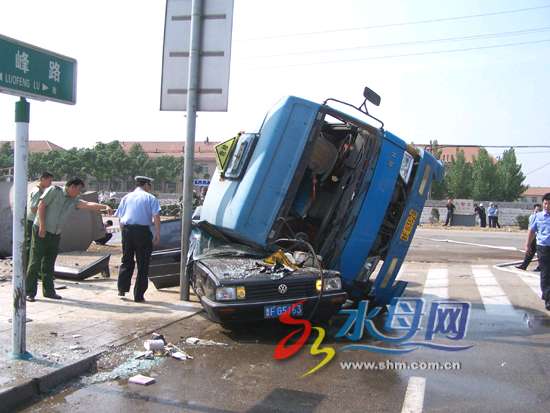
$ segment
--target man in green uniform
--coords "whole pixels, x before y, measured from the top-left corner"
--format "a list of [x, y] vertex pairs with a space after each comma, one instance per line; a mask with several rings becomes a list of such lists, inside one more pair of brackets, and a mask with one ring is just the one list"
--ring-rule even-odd
[[67, 182], [64, 188], [57, 186], [51, 186], [41, 195], [38, 205], [37, 214], [32, 229], [33, 233], [31, 244], [30, 261], [27, 271], [26, 293], [27, 301], [35, 301], [39, 273], [42, 277], [43, 296], [47, 298], [60, 299], [63, 298], [55, 293], [53, 275], [63, 224], [68, 215], [76, 209], [85, 209], [98, 212], [105, 211], [109, 213], [113, 213], [110, 207], [102, 204], [80, 200], [79, 196], [84, 186], [84, 182], [79, 178], [73, 178]]
[[27, 219], [25, 229], [25, 244], [26, 248], [24, 265], [27, 266], [29, 262], [29, 257], [32, 235], [32, 228], [34, 220], [35, 219], [39, 201], [41, 196], [46, 189], [51, 186], [53, 178], [52, 174], [44, 170], [41, 175], [38, 183], [31, 191], [27, 207]]

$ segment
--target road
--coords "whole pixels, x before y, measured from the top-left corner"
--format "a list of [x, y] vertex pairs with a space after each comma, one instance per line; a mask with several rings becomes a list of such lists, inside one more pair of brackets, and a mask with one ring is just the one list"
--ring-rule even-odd
[[[495, 265], [520, 259], [526, 233], [512, 232], [419, 229], [399, 278], [410, 283], [405, 295], [411, 299], [423, 297], [428, 307], [433, 300], [467, 301], [472, 305], [465, 338], [452, 344], [471, 346], [468, 350], [450, 352], [421, 347], [407, 354], [382, 354], [364, 350], [342, 350], [351, 341], [333, 338], [343, 319], [337, 319], [330, 325], [323, 346], [333, 347], [337, 354], [326, 366], [306, 377], [301, 377], [321, 360], [323, 355], [311, 356], [308, 344], [295, 356], [285, 361], [274, 360], [273, 353], [278, 341], [291, 331], [278, 324], [248, 326], [243, 329], [231, 331], [209, 321], [201, 314], [170, 326], [162, 333], [173, 342], [192, 336], [224, 343], [228, 346], [184, 346], [194, 360], [161, 359], [138, 372], [156, 378], [156, 383], [146, 387], [128, 383], [126, 377], [94, 383], [96, 375], [68, 386], [58, 393], [25, 410], [29, 412], [73, 412], [104, 411], [163, 412], [349, 412], [519, 412], [550, 412], [550, 318], [539, 296], [537, 274]], [[109, 372], [120, 363], [131, 364], [134, 350], [143, 350], [141, 340], [105, 357], [101, 365], [102, 373]], [[379, 341], [365, 336], [360, 344], [380, 345]], [[425, 330], [420, 330], [416, 337], [423, 336]]]

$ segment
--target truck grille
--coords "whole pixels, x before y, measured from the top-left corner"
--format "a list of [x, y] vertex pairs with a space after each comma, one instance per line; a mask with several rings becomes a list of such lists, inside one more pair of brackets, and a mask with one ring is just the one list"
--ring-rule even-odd
[[[271, 282], [268, 284], [252, 284], [246, 286], [246, 296], [247, 300], [264, 300], [279, 299], [296, 298], [313, 296], [318, 294], [315, 288], [315, 280], [308, 280], [294, 281], [286, 279], [283, 279], [278, 282]], [[280, 284], [284, 284], [288, 287], [286, 293], [282, 294], [279, 292], [278, 288]]]

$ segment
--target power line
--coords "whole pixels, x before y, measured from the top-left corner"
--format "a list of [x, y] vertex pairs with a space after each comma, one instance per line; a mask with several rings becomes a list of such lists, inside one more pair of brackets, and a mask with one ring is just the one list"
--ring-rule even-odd
[[[440, 144], [438, 143], [434, 145], [438, 149], [443, 147], [470, 148], [501, 148], [508, 149], [512, 148], [516, 149], [527, 148], [541, 148], [550, 149], [550, 145], [480, 145], [466, 144], [462, 145], [452, 144]], [[424, 146], [432, 146], [429, 144], [424, 144]]]
[[413, 21], [408, 22], [394, 23], [357, 27], [337, 29], [330, 30], [316, 31], [276, 35], [239, 40], [244, 42], [249, 41], [263, 40], [292, 37], [345, 32], [365, 30], [414, 25], [461, 20], [475, 18], [492, 16], [510, 14], [543, 9], [550, 7], [550, 5], [545, 5], [533, 7], [485, 13], [467, 15], [451, 17]]
[[550, 166], [550, 162], [547, 163], [531, 171], [526, 173], [525, 175], [528, 175], [540, 170], [548, 166]]
[[302, 63], [273, 66], [274, 65], [267, 66], [259, 66], [252, 69], [271, 69], [291, 67], [306, 66], [328, 64], [375, 60], [391, 59], [395, 58], [419, 56], [461, 52], [509, 47], [545, 43], [550, 42], [550, 39], [542, 39], [542, 40], [519, 42], [488, 46], [482, 46], [466, 48], [421, 52], [409, 53], [393, 55], [388, 55], [368, 57], [360, 58], [331, 60], [318, 62]]
[[245, 57], [246, 59], [257, 58], [267, 58], [287, 56], [335, 52], [352, 51], [377, 48], [415, 45], [435, 43], [439, 42], [458, 41], [473, 40], [497, 38], [512, 36], [546, 32], [550, 30], [550, 26], [547, 26], [538, 28], [521, 30], [515, 31], [501, 32], [464, 36], [444, 38], [414, 41], [390, 43], [385, 43], [366, 46], [359, 46], [346, 48], [324, 49], [311, 50], [291, 52], [276, 54]]

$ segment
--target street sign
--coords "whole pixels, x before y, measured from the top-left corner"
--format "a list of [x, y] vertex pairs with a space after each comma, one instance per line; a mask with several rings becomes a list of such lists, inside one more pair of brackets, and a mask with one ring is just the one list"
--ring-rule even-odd
[[203, 187], [208, 187], [210, 183], [210, 180], [208, 179], [195, 179], [193, 180], [193, 184], [194, 186]]
[[[227, 111], [233, 11], [233, 0], [203, 0], [202, 21], [202, 31], [200, 53], [200, 67], [197, 111]], [[191, 26], [191, 10], [192, 0], [167, 0], [166, 8], [160, 109], [164, 111], [185, 111], [187, 104], [187, 93], [189, 69]]]
[[77, 63], [75, 59], [67, 57], [0, 35], [0, 92], [42, 100], [49, 100], [69, 104], [76, 104], [76, 85]]

